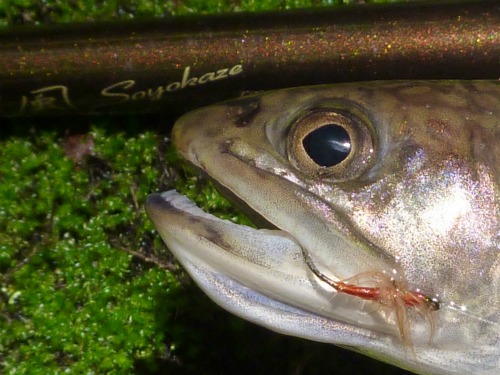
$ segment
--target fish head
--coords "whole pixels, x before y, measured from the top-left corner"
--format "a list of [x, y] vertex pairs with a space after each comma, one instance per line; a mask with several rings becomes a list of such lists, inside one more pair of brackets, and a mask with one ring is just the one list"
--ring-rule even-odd
[[[499, 365], [500, 228], [499, 177], [500, 136], [499, 87], [497, 82], [401, 81], [397, 82], [374, 82], [295, 88], [240, 98], [189, 113], [178, 120], [171, 135], [180, 154], [216, 182], [222, 189], [270, 225], [268, 229], [254, 229], [217, 219], [202, 211], [176, 192], [151, 195], [145, 208], [165, 242], [195, 280], [214, 301], [235, 314], [282, 333], [346, 346], [418, 373], [445, 374], [471, 373], [494, 374]], [[350, 294], [340, 290], [338, 283], [361, 287]], [[416, 307], [407, 298], [424, 297], [425, 303]]]

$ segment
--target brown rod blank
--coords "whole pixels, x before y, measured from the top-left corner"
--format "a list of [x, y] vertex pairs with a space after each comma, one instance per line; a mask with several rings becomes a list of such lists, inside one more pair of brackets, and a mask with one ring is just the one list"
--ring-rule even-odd
[[311, 84], [387, 79], [498, 79], [500, 75], [500, 2], [486, 1], [437, 4], [410, 3], [393, 5], [369, 5], [261, 14], [237, 14], [132, 22], [12, 28], [0, 32], [0, 116], [59, 114], [121, 113], [133, 112], [178, 114], [196, 107], [237, 96], [244, 92]]

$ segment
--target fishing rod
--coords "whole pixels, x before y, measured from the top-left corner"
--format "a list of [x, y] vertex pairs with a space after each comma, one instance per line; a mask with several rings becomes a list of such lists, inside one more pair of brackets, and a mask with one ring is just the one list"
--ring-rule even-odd
[[38, 27], [14, 27], [0, 31], [0, 116], [117, 113], [158, 113], [179, 114], [196, 107], [239, 96], [243, 93], [301, 85], [389, 79], [498, 79], [500, 75], [500, 2], [487, 0], [432, 4], [428, 3], [378, 4], [254, 14], [229, 14], [114, 23], [63, 24]]

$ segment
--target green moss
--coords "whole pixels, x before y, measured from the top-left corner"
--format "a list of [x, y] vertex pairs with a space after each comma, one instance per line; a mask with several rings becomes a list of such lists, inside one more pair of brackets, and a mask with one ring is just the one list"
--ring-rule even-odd
[[[208, 0], [204, 1], [196, 0], [170, 1], [144, 0], [76, 0], [72, 1], [46, 0], [42, 2], [35, 0], [7, 0], [0, 3], [0, 26], [5, 26], [9, 24], [26, 23], [33, 23], [37, 24], [51, 22], [77, 22], [97, 20], [124, 19], [129, 19], [141, 17], [160, 17], [173, 15], [200, 14], [242, 11], [255, 11], [285, 9], [342, 4], [343, 0], [245, 0], [241, 1], [235, 0]], [[346, 4], [352, 1], [347, 0]]]
[[[387, 374], [400, 372], [329, 346], [281, 336], [244, 322], [220, 310], [193, 285], [160, 240], [143, 211], [143, 202], [149, 193], [174, 187], [191, 198], [204, 209], [234, 221], [249, 224], [211, 185], [183, 166], [173, 150], [157, 132], [144, 130], [141, 119], [132, 118], [123, 123], [118, 119], [104, 117], [91, 120], [90, 143], [82, 147], [88, 155], [71, 160], [74, 148], [64, 135], [64, 130], [75, 128], [73, 124], [59, 126], [63, 131], [47, 131], [53, 126], [42, 120], [18, 121], [21, 125], [0, 141], [0, 372], [8, 374], [93, 373], [258, 373], [278, 374], [296, 372], [306, 367], [309, 374], [377, 372], [377, 368]], [[227, 1], [102, 1], [17, 0], [0, 3], [0, 24], [14, 23], [71, 22], [94, 19], [124, 18], [227, 11], [276, 9], [327, 4], [331, 1], [277, 1], [273, 0]], [[126, 129], [127, 133], [110, 129]]]
[[158, 296], [167, 301], [167, 296], [179, 286], [177, 279], [168, 270], [152, 267], [138, 270], [130, 254], [122, 250], [153, 246], [152, 227], [139, 204], [156, 185], [159, 172], [153, 158], [156, 148], [156, 136], [149, 132], [132, 138], [121, 135], [106, 136], [103, 131], [95, 131], [95, 154], [103, 158], [96, 167], [91, 158], [81, 167], [68, 159], [54, 134], [41, 133], [31, 140], [11, 138], [3, 143], [0, 153], [0, 231], [2, 235], [0, 239], [2, 284], [0, 342], [6, 372], [32, 373], [32, 369], [86, 370], [97, 373], [112, 370], [132, 370], [137, 359], [152, 360], [164, 351], [164, 332], [160, 330], [154, 313]]

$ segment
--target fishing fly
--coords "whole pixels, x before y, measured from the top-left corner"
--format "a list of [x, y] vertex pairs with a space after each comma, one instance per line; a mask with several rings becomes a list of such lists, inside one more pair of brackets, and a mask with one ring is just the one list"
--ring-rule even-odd
[[410, 319], [408, 313], [409, 309], [413, 309], [428, 321], [430, 326], [430, 339], [433, 335], [435, 330], [435, 318], [432, 313], [440, 309], [440, 302], [435, 298], [431, 298], [422, 292], [408, 289], [407, 283], [403, 280], [397, 280], [386, 273], [382, 271], [376, 271], [364, 272], [343, 280], [334, 280], [326, 275], [318, 269], [312, 260], [306, 249], [302, 248], [302, 253], [308, 267], [315, 276], [333, 288], [338, 293], [342, 293], [357, 297], [366, 300], [377, 302], [383, 309], [387, 317], [392, 313], [398, 327], [401, 339], [404, 346], [413, 350], [412, 340], [410, 334]]

